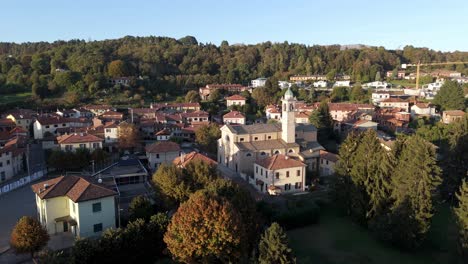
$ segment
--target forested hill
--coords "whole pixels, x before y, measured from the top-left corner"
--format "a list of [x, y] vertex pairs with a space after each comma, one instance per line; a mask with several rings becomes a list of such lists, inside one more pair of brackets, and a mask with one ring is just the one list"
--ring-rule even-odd
[[[195, 88], [210, 83], [240, 83], [246, 85], [253, 78], [274, 76], [280, 79], [285, 79], [289, 76], [299, 74], [325, 74], [340, 73], [351, 74], [352, 80], [364, 82], [373, 81], [377, 71], [393, 70], [403, 62], [468, 61], [468, 52], [441, 52], [423, 48], [406, 47], [402, 50], [387, 50], [382, 47], [369, 47], [341, 50], [339, 45], [329, 46], [310, 46], [285, 42], [281, 43], [266, 42], [254, 45], [229, 45], [225, 40], [220, 46], [198, 43], [194, 37], [187, 36], [181, 39], [162, 37], [126, 37], [112, 40], [90, 41], [79, 40], [15, 44], [11, 43], [0, 43], [0, 94], [31, 90], [39, 97], [58, 96], [68, 91], [81, 96], [91, 96], [111, 87], [108, 81], [110, 77], [143, 77], [134, 79], [129, 93], [138, 93], [144, 97], [154, 96], [165, 93], [180, 94], [183, 88]], [[461, 65], [456, 69], [468, 75], [467, 69]]]

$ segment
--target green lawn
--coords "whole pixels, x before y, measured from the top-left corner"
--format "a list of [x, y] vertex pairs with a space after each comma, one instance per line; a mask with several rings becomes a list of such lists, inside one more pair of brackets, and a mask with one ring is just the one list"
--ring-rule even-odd
[[31, 92], [25, 92], [23, 93], [0, 95], [0, 104], [3, 104], [12, 103], [24, 101], [30, 98], [32, 94]]
[[405, 264], [442, 264], [451, 263], [456, 264], [455, 230], [452, 218], [448, 206], [442, 206], [435, 218], [429, 234], [429, 239], [422, 249], [413, 253], [405, 252], [379, 242], [371, 236], [367, 230], [355, 224], [345, 217], [339, 216], [337, 212], [332, 209], [327, 209], [323, 211], [321, 215], [320, 224], [292, 230], [288, 231], [288, 236], [290, 240], [291, 246], [296, 254], [298, 263], [309, 263], [332, 264], [344, 263], [349, 264], [373, 263], [380, 264], [392, 263]]

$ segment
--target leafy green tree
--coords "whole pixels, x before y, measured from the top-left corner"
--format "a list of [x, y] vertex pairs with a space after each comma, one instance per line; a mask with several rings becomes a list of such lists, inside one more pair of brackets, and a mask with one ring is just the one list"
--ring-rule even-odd
[[257, 87], [259, 88], [255, 88], [252, 93], [252, 98], [254, 99], [258, 106], [263, 108], [264, 107], [270, 104], [274, 103], [274, 100], [264, 87]]
[[30, 253], [33, 258], [35, 253], [45, 246], [49, 240], [49, 236], [46, 229], [41, 225], [39, 221], [31, 217], [27, 216], [22, 216], [19, 220], [13, 229], [11, 234], [10, 241], [10, 246], [14, 249], [16, 253]]
[[185, 102], [189, 103], [193, 103], [198, 102], [201, 100], [200, 97], [199, 93], [195, 91], [192, 90], [188, 92], [185, 97]]
[[115, 60], [111, 62], [110, 62], [108, 66], [108, 75], [114, 78], [121, 77], [125, 77], [129, 75], [129, 72], [128, 67], [124, 61], [122, 60]]
[[382, 81], [381, 72], [379, 71], [377, 71], [375, 75], [375, 81]]
[[459, 231], [459, 245], [460, 251], [463, 257], [468, 261], [468, 181], [465, 179], [460, 187], [460, 189], [456, 196], [458, 200], [458, 206], [454, 208], [454, 212], [456, 217], [457, 222]]
[[201, 148], [210, 153], [215, 154], [217, 153], [217, 141], [221, 136], [221, 132], [217, 124], [211, 123], [213, 124], [204, 125], [197, 129], [195, 133], [195, 140], [201, 147]]
[[184, 177], [181, 169], [172, 164], [161, 164], [158, 169], [153, 176], [152, 180], [158, 192], [162, 194], [166, 198], [173, 202], [179, 203], [187, 200], [192, 193], [191, 189], [189, 184], [184, 181]]
[[219, 89], [215, 89], [212, 91], [211, 92], [209, 96], [208, 99], [210, 102], [218, 102], [221, 98], [221, 93]]
[[315, 126], [318, 130], [318, 139], [321, 143], [322, 142], [326, 141], [333, 130], [333, 120], [330, 114], [329, 108], [327, 102], [324, 101], [320, 103], [319, 107], [310, 114], [309, 118], [309, 122]]
[[351, 91], [350, 96], [350, 100], [354, 102], [361, 102], [365, 100], [366, 95], [364, 90], [361, 85], [354, 85]]
[[164, 240], [174, 259], [184, 263], [195, 263], [236, 262], [244, 255], [243, 247], [245, 244], [245, 230], [242, 224], [239, 213], [234, 209], [230, 202], [223, 198], [215, 198], [208, 196], [201, 192], [197, 192], [191, 196], [189, 200], [181, 205], [173, 217], [164, 236]]
[[30, 65], [32, 69], [32, 70], [36, 71], [40, 74], [48, 74], [50, 71], [50, 59], [46, 54], [42, 53], [37, 53], [32, 56], [32, 59]]
[[261, 237], [259, 244], [259, 252], [258, 263], [261, 264], [280, 264], [297, 263], [293, 255], [292, 250], [289, 246], [288, 243], [287, 235], [278, 223], [274, 222], [264, 233]]
[[129, 216], [130, 222], [139, 218], [142, 219], [149, 220], [152, 215], [153, 215], [153, 211], [154, 211], [150, 202], [149, 199], [144, 196], [140, 195], [138, 195], [131, 200], [129, 207], [129, 211], [130, 217]]
[[349, 100], [349, 96], [348, 89], [347, 87], [334, 87], [330, 97], [332, 102], [342, 102], [347, 101]]
[[462, 87], [455, 81], [446, 81], [442, 86], [437, 94], [434, 98], [433, 103], [439, 106], [441, 110], [461, 110], [465, 109], [464, 95]]

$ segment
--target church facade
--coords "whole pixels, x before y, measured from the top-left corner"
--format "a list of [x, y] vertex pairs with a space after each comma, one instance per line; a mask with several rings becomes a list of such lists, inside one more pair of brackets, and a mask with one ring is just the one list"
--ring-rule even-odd
[[317, 141], [317, 130], [312, 124], [296, 124], [295, 119], [295, 105], [297, 101], [289, 88], [282, 99], [282, 111], [281, 124], [266, 124], [236, 125], [226, 124], [221, 129], [221, 137], [218, 141], [218, 163], [231, 169], [236, 172], [252, 176], [255, 162], [262, 159], [272, 156], [276, 154], [281, 154], [296, 158], [307, 164], [308, 168], [312, 170], [316, 168], [320, 149], [324, 149]]

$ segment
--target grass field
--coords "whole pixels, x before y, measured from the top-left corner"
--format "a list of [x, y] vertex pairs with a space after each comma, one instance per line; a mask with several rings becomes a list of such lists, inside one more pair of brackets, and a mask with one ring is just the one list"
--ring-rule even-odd
[[448, 206], [441, 206], [434, 219], [429, 235], [427, 243], [418, 252], [405, 252], [382, 243], [373, 238], [368, 231], [354, 223], [346, 217], [339, 216], [337, 212], [332, 209], [327, 209], [323, 211], [321, 215], [320, 224], [287, 231], [291, 246], [297, 257], [297, 263], [332, 264], [344, 263], [349, 264], [374, 264], [389, 264], [393, 263], [406, 264], [457, 264], [455, 237], [456, 232], [450, 210]]
[[6, 104], [10, 103], [21, 102], [26, 100], [30, 98], [32, 94], [31, 92], [23, 92], [25, 93], [12, 94], [0, 95], [0, 104]]

